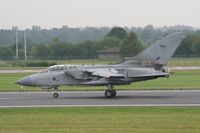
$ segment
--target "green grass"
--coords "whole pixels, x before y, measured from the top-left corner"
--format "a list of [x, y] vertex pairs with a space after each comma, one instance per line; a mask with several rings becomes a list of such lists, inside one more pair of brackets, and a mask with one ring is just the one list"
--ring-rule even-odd
[[[200, 70], [191, 70], [189, 71], [175, 71], [174, 70], [175, 74], [173, 74], [168, 78], [161, 78], [153, 80], [146, 81], [133, 83], [130, 85], [120, 86], [116, 86], [114, 87], [118, 90], [146, 90], [155, 89], [153, 90], [160, 89], [200, 89]], [[30, 75], [30, 73], [20, 73], [16, 74], [0, 74], [0, 91], [41, 91], [41, 89], [36, 87], [37, 88], [29, 87], [23, 87], [13, 83], [17, 80], [25, 76]], [[104, 90], [107, 88], [103, 86], [99, 87], [81, 87], [65, 86], [61, 86], [59, 89], [63, 91], [64, 90]]]
[[0, 109], [0, 133], [41, 133], [45, 132], [52, 133], [56, 132], [59, 133], [100, 133], [104, 132], [109, 133], [115, 133], [119, 132], [126, 133], [163, 133], [200, 133], [200, 107], [70, 107], [68, 108], [10, 108]]
[[[23, 91], [24, 89], [31, 90], [35, 90], [34, 88], [30, 87], [23, 87], [19, 85], [15, 84], [15, 80], [16, 81], [25, 76], [27, 76], [31, 74], [32, 73], [16, 73], [12, 74], [0, 74], [0, 91], [21, 91], [19, 90]], [[40, 89], [35, 89], [38, 90]]]

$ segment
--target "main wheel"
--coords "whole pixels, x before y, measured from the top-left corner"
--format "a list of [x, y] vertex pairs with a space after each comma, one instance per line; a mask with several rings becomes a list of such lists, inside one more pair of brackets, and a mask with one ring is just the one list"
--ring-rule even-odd
[[55, 92], [53, 95], [54, 98], [58, 98], [59, 96], [59, 94]]
[[105, 92], [105, 96], [106, 98], [110, 98], [113, 97], [113, 91], [111, 90], [106, 90]]

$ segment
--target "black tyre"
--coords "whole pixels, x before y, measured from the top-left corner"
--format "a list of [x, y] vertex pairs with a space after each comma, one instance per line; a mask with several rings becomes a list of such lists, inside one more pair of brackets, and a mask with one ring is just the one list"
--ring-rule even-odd
[[54, 93], [53, 96], [54, 98], [58, 98], [59, 96], [59, 94], [58, 93]]
[[106, 90], [105, 92], [105, 96], [106, 98], [110, 98], [113, 97], [113, 91], [111, 90]]

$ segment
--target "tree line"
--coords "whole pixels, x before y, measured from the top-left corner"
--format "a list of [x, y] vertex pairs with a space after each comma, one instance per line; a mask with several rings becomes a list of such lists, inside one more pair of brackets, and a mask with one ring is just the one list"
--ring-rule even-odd
[[[55, 60], [78, 59], [94, 59], [98, 58], [99, 52], [103, 49], [114, 47], [118, 47], [120, 50], [120, 55], [123, 57], [127, 57], [134, 56], [142, 50], [149, 45], [146, 41], [141, 41], [140, 36], [142, 34], [138, 34], [132, 31], [128, 31], [124, 28], [118, 27], [114, 27], [105, 35], [103, 39], [99, 40], [88, 40], [76, 43], [65, 41], [60, 40], [59, 38], [55, 38], [48, 42], [44, 43], [40, 43], [29, 45], [27, 47], [27, 53], [28, 59], [51, 59]], [[182, 42], [180, 46], [176, 51], [175, 56], [184, 57], [189, 57], [187, 56], [195, 57], [200, 56], [200, 31], [190, 31], [190, 33]], [[15, 45], [0, 48], [0, 59], [7, 60], [11, 60], [15, 59]], [[149, 38], [150, 35], [152, 38], [156, 38], [154, 41], [160, 37], [154, 33], [151, 26], [148, 27], [146, 27], [146, 32], [147, 30], [149, 34], [145, 33], [146, 38]], [[24, 48], [23, 43], [19, 43], [19, 59], [24, 59]], [[156, 32], [158, 35], [162, 34]]]
[[[53, 38], [57, 38], [61, 41], [64, 41], [72, 43], [78, 43], [83, 42], [89, 40], [101, 41], [109, 32], [112, 28], [110, 27], [94, 27], [74, 28], [66, 26], [59, 28], [44, 29], [39, 26], [32, 26], [32, 29], [26, 29], [27, 37], [27, 44], [31, 45], [34, 44], [40, 44], [50, 42]], [[153, 27], [153, 25], [148, 25], [144, 27], [124, 27], [122, 28], [126, 30], [126, 32], [130, 32], [132, 31], [136, 33], [138, 37], [138, 40], [145, 44], [150, 44], [157, 39], [157, 37], [164, 33], [168, 33], [176, 31], [186, 31], [191, 31], [195, 30], [192, 27], [179, 25], [173, 26]], [[19, 41], [21, 44], [23, 41], [24, 30], [21, 30], [17, 28], [19, 27], [14, 27], [10, 30], [11, 29], [0, 29], [0, 47], [2, 47], [11, 46], [15, 44], [15, 38], [16, 30], [18, 31], [18, 35]]]
[[[131, 56], [133, 55], [142, 49], [143, 49], [143, 45], [141, 43], [137, 38], [137, 37], [136, 33], [132, 32], [128, 32], [122, 28], [118, 27], [114, 27], [102, 40], [97, 41], [93, 40], [89, 40], [78, 43], [73, 43], [65, 41], [62, 41], [57, 38], [52, 39], [49, 43], [41, 43], [32, 45], [27, 47], [27, 55], [29, 59], [51, 59], [55, 60], [74, 59], [93, 59], [98, 58], [99, 52], [100, 50], [112, 47], [117, 47], [120, 49], [120, 53], [122, 57], [125, 56]], [[11, 60], [15, 58], [15, 50], [16, 48], [14, 44], [13, 46], [1, 48], [0, 51], [0, 58], [6, 60]], [[24, 59], [24, 49], [23, 44], [19, 44], [19, 59]]]

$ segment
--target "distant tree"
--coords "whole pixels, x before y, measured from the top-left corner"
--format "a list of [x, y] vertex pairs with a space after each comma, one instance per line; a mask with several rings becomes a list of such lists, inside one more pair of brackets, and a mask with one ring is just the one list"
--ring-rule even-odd
[[184, 38], [180, 45], [178, 49], [176, 50], [175, 55], [176, 56], [181, 56], [185, 57], [192, 56], [200, 56], [200, 34], [197, 32], [193, 32], [195, 33], [192, 33], [186, 36], [185, 40]]
[[195, 54], [199, 57], [200, 55], [200, 34], [196, 34], [195, 36], [194, 34], [194, 39], [192, 43], [192, 49]]
[[98, 57], [98, 48], [95, 41], [91, 41], [90, 40], [83, 42], [76, 45], [75, 48], [76, 46], [76, 51], [74, 51], [74, 53], [80, 60], [81, 58], [88, 59], [93, 59]]
[[31, 55], [33, 58], [34, 59], [53, 59], [57, 60], [70, 59], [90, 59], [97, 58], [98, 56], [98, 48], [95, 41], [87, 41], [80, 43], [75, 44], [67, 42], [62, 42], [58, 40], [60, 39], [53, 39], [50, 43], [46, 44], [39, 44], [32, 47], [31, 51]]
[[189, 35], [184, 39], [183, 40], [180, 45], [175, 52], [174, 56], [182, 57], [189, 56], [194, 56], [194, 53], [192, 47], [193, 35]]
[[153, 26], [154, 25], [148, 25], [144, 27], [140, 34], [137, 33], [140, 38], [144, 43], [149, 44], [150, 44], [157, 40], [158, 38], [161, 34], [161, 32], [160, 31], [155, 29]]
[[14, 52], [11, 48], [10, 48], [4, 47], [6, 48], [0, 48], [0, 59], [6, 60], [10, 60], [13, 59], [15, 53]]
[[99, 43], [99, 48], [102, 49], [108, 47], [119, 47], [121, 40], [115, 37], [107, 37], [105, 38], [101, 41]]
[[137, 36], [134, 32], [130, 32], [125, 38], [122, 42], [120, 46], [120, 53], [122, 57], [130, 57], [135, 55], [139, 53], [143, 48], [141, 43], [140, 42], [139, 40], [138, 42]]
[[38, 44], [34, 46], [31, 48], [31, 57], [34, 59], [48, 59], [49, 55], [49, 51], [47, 45], [45, 44]]
[[110, 32], [105, 36], [108, 37], [115, 37], [119, 39], [124, 39], [127, 34], [127, 33], [123, 28], [119, 27], [116, 27], [112, 28]]

